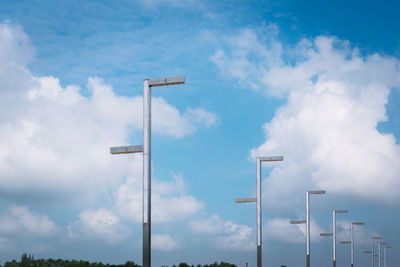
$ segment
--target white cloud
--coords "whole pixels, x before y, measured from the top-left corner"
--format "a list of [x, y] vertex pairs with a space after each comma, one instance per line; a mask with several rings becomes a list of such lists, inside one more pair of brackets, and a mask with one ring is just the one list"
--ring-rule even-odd
[[[108, 150], [110, 146], [129, 144], [130, 133], [139, 133], [142, 127], [142, 96], [130, 97], [118, 96], [110, 85], [104, 83], [103, 79], [96, 77], [89, 78], [87, 87], [92, 94], [87, 97], [82, 94], [79, 87], [74, 85], [62, 87], [56, 77], [35, 77], [25, 66], [33, 56], [33, 49], [30, 44], [28, 36], [19, 28], [6, 24], [0, 24], [0, 97], [2, 104], [0, 108], [0, 188], [10, 194], [17, 194], [21, 196], [41, 195], [42, 198], [48, 195], [78, 194], [82, 197], [94, 194], [112, 186], [117, 186], [125, 177], [138, 175], [142, 169], [139, 157], [119, 157], [111, 156]], [[181, 112], [162, 98], [154, 97], [153, 102], [153, 133], [179, 138], [192, 134], [200, 127], [208, 127], [214, 124], [217, 120], [215, 115], [201, 108], [189, 108], [185, 111]], [[138, 144], [143, 140], [137, 140]]]
[[196, 108], [194, 109], [191, 108], [187, 109], [184, 115], [184, 116], [188, 121], [192, 121], [199, 125], [203, 125], [203, 124], [207, 127], [209, 127], [214, 125], [219, 121], [218, 117], [214, 114], [202, 108]]
[[[162, 223], [169, 222], [173, 220], [181, 220], [196, 213], [204, 207], [204, 204], [192, 196], [187, 194], [186, 191], [182, 175], [178, 174], [172, 174], [173, 178], [171, 181], [165, 182], [166, 181], [161, 182], [153, 179], [152, 184], [152, 222], [157, 223]], [[126, 219], [137, 222], [142, 222], [142, 178], [133, 178], [131, 177], [127, 179], [126, 183], [121, 185], [115, 194], [116, 200], [116, 208], [121, 216]]]
[[246, 30], [237, 36], [228, 39], [228, 49], [217, 51], [212, 59], [220, 67], [221, 71], [238, 79], [247, 86], [262, 90], [267, 94], [287, 98], [287, 102], [277, 110], [274, 118], [264, 125], [266, 140], [263, 144], [251, 151], [251, 156], [264, 155], [282, 155], [286, 158], [272, 170], [268, 179], [263, 181], [263, 199], [268, 207], [283, 210], [298, 206], [305, 190], [324, 188], [330, 193], [355, 196], [367, 200], [395, 202], [400, 197], [400, 148], [393, 135], [379, 132], [376, 127], [378, 123], [387, 120], [386, 106], [391, 88], [400, 86], [400, 63], [396, 58], [374, 54], [363, 56], [347, 42], [333, 37], [320, 36], [314, 39], [303, 40], [294, 47], [284, 47], [278, 40], [275, 32], [266, 36], [259, 36], [252, 31]]
[[175, 250], [181, 247], [181, 245], [169, 235], [167, 234], [153, 234], [151, 238], [152, 246], [153, 249], [165, 251], [170, 251]]
[[6, 21], [6, 24], [2, 24], [0, 28], [0, 34], [2, 41], [0, 44], [0, 60], [3, 64], [7, 64], [11, 66], [15, 64], [14, 66], [19, 65], [24, 65], [31, 61], [33, 57], [34, 53], [34, 49], [31, 45], [30, 40], [26, 33], [19, 26], [9, 25]]
[[264, 46], [255, 32], [249, 29], [243, 30], [238, 36], [230, 36], [226, 38], [227, 43], [230, 49], [230, 53], [228, 54], [221, 49], [216, 52], [211, 58], [211, 59], [219, 68], [222, 74], [231, 76], [238, 79], [242, 84], [256, 90], [262, 89], [261, 82], [265, 72], [269, 67], [280, 63], [280, 57], [282, 50], [282, 46], [275, 38], [278, 29], [274, 26], [270, 26], [268, 30], [271, 35], [263, 36], [263, 41], [268, 42], [268, 47]]
[[0, 236], [10, 237], [14, 237], [19, 236], [23, 233], [22, 237], [50, 237], [54, 235], [59, 231], [58, 228], [53, 221], [50, 220], [47, 216], [38, 214], [31, 211], [25, 206], [11, 206], [8, 211], [0, 216]]
[[120, 219], [114, 214], [110, 211], [103, 208], [98, 210], [88, 210], [84, 211], [79, 214], [79, 220], [72, 223], [68, 226], [68, 236], [70, 239], [83, 240], [104, 240], [106, 243], [111, 244], [119, 243], [120, 242], [127, 238], [129, 234], [126, 228], [120, 224]]
[[154, 122], [154, 130], [159, 133], [179, 138], [193, 133], [197, 131], [198, 126], [202, 126], [209, 127], [216, 124], [217, 120], [218, 120], [216, 115], [201, 108], [189, 108], [182, 114], [174, 107], [168, 104], [161, 98], [152, 98], [152, 104], [155, 108], [152, 108], [152, 119]]
[[[306, 235], [306, 224], [290, 225], [290, 218], [275, 218], [267, 221], [266, 225], [263, 228], [263, 238], [267, 240], [277, 240], [289, 243], [305, 243]], [[310, 231], [310, 237], [313, 242], [317, 242], [321, 240], [320, 233], [325, 233], [326, 231], [320, 226], [314, 221], [316, 220], [311, 219]]]
[[236, 250], [240, 251], [245, 250], [250, 250], [254, 249], [256, 245], [255, 238], [254, 229], [250, 227], [243, 225], [236, 224], [230, 221], [224, 221], [216, 214], [207, 219], [190, 221], [189, 225], [191, 230], [195, 233], [205, 235], [212, 239], [211, 244], [217, 248], [225, 250]]

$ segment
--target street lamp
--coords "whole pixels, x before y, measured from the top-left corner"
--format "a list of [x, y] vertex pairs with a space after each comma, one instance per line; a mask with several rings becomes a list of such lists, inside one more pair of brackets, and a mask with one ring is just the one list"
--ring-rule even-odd
[[357, 225], [364, 225], [364, 223], [362, 222], [352, 222], [351, 227], [351, 267], [354, 267], [354, 226]]
[[374, 264], [375, 260], [373, 254], [374, 256], [374, 241], [377, 240], [381, 240], [381, 237], [372, 237], [372, 267], [374, 267]]
[[384, 267], [387, 267], [387, 259], [386, 248], [393, 248], [390, 246], [384, 246]]
[[306, 266], [309, 267], [310, 267], [310, 207], [309, 209], [310, 205], [309, 206], [310, 199], [309, 195], [312, 194], [324, 194], [327, 192], [324, 190], [312, 190], [306, 192], [306, 220], [293, 220], [289, 223], [294, 224], [301, 224], [305, 223], [306, 225]]
[[151, 267], [151, 87], [173, 85], [185, 83], [185, 76], [177, 76], [173, 77], [150, 79], [145, 79], [143, 87], [143, 146], [130, 146], [114, 147], [110, 148], [110, 154], [122, 154], [143, 152], [143, 226], [143, 267]]
[[243, 198], [235, 199], [236, 204], [237, 203], [245, 203], [256, 202], [257, 210], [257, 267], [262, 267], [262, 226], [261, 221], [262, 217], [261, 210], [261, 163], [264, 162], [279, 161], [283, 161], [283, 157], [281, 156], [274, 156], [272, 157], [258, 157], [256, 158], [257, 176], [257, 189], [256, 198]]
[[363, 251], [363, 253], [367, 254], [371, 254], [373, 258], [378, 257], [378, 254], [373, 254], [371, 250], [366, 250], [368, 251]]
[[340, 241], [340, 244], [347, 244], [351, 245], [352, 242], [350, 241]]
[[385, 242], [379, 242], [378, 251], [378, 266], [381, 267], [381, 245], [386, 245], [389, 243]]
[[372, 251], [370, 250], [366, 250], [368, 251], [363, 251], [363, 253], [368, 254], [374, 255], [372, 256], [374, 257], [378, 257], [378, 254], [372, 254]]
[[321, 233], [320, 236], [332, 236], [333, 248], [333, 267], [336, 267], [336, 214], [339, 213], [348, 213], [348, 210], [333, 210], [332, 213], [333, 222], [332, 223], [332, 233]]

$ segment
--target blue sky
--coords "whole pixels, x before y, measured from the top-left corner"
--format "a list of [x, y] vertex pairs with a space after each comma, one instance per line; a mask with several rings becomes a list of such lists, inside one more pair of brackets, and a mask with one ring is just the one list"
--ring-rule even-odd
[[[284, 155], [285, 162], [263, 167], [263, 266], [304, 266], [305, 238], [302, 229], [287, 224], [289, 220], [304, 217], [304, 198], [306, 189], [326, 189], [326, 196], [312, 196], [312, 263], [316, 266], [330, 266], [331, 242], [318, 236], [320, 231], [330, 231], [332, 209], [350, 209], [350, 214], [338, 216], [339, 239], [347, 239], [349, 221], [364, 221], [365, 225], [356, 232], [356, 264], [368, 265], [370, 258], [360, 252], [370, 248], [370, 236], [379, 234], [394, 247], [389, 251], [388, 264], [400, 264], [400, 258], [396, 252], [399, 243], [400, 151], [400, 109], [400, 51], [398, 5], [395, 1], [218, 1], [175, 0], [101, 1], [6, 1], [0, 2], [0, 125], [0, 253], [2, 262], [19, 257], [23, 252], [32, 253], [38, 258], [70, 258], [119, 263], [130, 259], [141, 264], [141, 156], [112, 156], [107, 152], [110, 146], [141, 143], [142, 82], [146, 78], [185, 75], [186, 85], [153, 89], [153, 238], [153, 262], [155, 266], [176, 264], [182, 261], [194, 264], [224, 260], [242, 266], [248, 261], [251, 267], [256, 262], [255, 205], [236, 205], [233, 199], [255, 195], [255, 156]], [[350, 262], [349, 248], [339, 246], [337, 260], [341, 266]]]

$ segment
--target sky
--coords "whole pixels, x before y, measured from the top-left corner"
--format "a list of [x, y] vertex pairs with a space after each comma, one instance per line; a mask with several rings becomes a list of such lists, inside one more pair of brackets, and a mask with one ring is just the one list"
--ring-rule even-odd
[[[185, 75], [185, 85], [152, 88], [152, 266], [170, 265], [185, 262], [196, 265], [224, 261], [243, 266], [256, 264], [256, 209], [254, 204], [234, 204], [234, 198], [256, 196], [256, 156], [284, 156], [283, 162], [262, 165], [262, 186], [263, 266], [305, 266], [305, 227], [288, 224], [291, 219], [305, 219], [305, 191], [310, 190], [326, 190], [326, 195], [311, 195], [311, 263], [315, 266], [331, 266], [331, 238], [318, 235], [332, 230], [332, 209], [348, 209], [350, 213], [337, 215], [337, 242], [350, 240], [350, 222], [361, 221], [366, 224], [355, 228], [355, 263], [360, 266], [370, 265], [370, 256], [361, 251], [371, 250], [371, 236], [380, 236], [392, 246], [388, 251], [388, 266], [400, 265], [400, 207], [400, 33], [399, 4], [395, 1], [241, 0], [237, 1], [181, 0], [61, 1], [1, 0], [0, 9], [0, 262], [19, 258], [25, 252], [40, 258], [80, 259], [107, 263], [142, 262], [142, 155], [110, 155], [109, 148], [113, 146], [142, 144], [143, 79]], [[337, 244], [337, 266], [344, 266], [350, 263], [350, 247]]]

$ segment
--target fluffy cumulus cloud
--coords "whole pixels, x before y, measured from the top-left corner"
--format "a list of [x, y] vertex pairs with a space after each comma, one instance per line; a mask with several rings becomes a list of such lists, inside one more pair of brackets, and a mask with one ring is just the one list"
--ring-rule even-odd
[[[0, 108], [0, 189], [10, 194], [23, 196], [36, 195], [44, 197], [49, 194], [60, 196], [64, 194], [80, 194], [89, 190], [96, 192], [110, 186], [118, 186], [126, 176], [139, 176], [141, 172], [140, 157], [129, 158], [125, 157], [112, 157], [108, 150], [110, 146], [127, 144], [131, 133], [140, 133], [142, 126], [142, 96], [130, 97], [118, 96], [111, 86], [98, 77], [89, 77], [87, 86], [91, 96], [83, 96], [78, 86], [70, 85], [63, 87], [58, 79], [52, 76], [40, 77], [33, 75], [26, 66], [34, 55], [34, 50], [30, 44], [28, 36], [20, 28], [7, 24], [0, 24], [0, 96], [2, 104]], [[189, 108], [183, 113], [162, 98], [153, 98], [153, 128], [155, 133], [178, 138], [194, 133], [200, 127], [208, 127], [216, 123], [217, 116], [201, 108]]]
[[68, 238], [75, 240], [103, 240], [109, 244], [114, 244], [122, 241], [128, 237], [129, 233], [127, 229], [120, 222], [119, 217], [114, 214], [110, 211], [103, 208], [98, 210], [88, 210], [84, 211], [79, 214], [79, 220], [72, 223], [68, 226]]
[[[142, 209], [142, 159], [140, 155], [129, 157], [116, 157], [109, 154], [109, 146], [128, 144], [132, 133], [139, 135], [142, 128], [143, 96], [126, 97], [117, 95], [111, 86], [98, 77], [89, 77], [87, 85], [90, 96], [83, 96], [78, 86], [70, 85], [63, 87], [58, 79], [52, 76], [40, 77], [33, 75], [26, 66], [34, 57], [34, 49], [29, 42], [29, 38], [21, 28], [7, 24], [0, 24], [0, 98], [2, 102], [0, 108], [0, 191], [19, 198], [44, 199], [70, 198], [77, 199], [94, 200], [99, 192], [107, 192], [110, 187], [115, 188], [117, 192], [108, 199], [113, 203], [113, 211], [104, 208], [83, 210], [75, 221], [68, 225], [67, 233], [70, 240], [99, 240], [112, 245], [123, 241], [131, 234], [124, 225], [129, 221], [141, 222]], [[154, 133], [175, 138], [181, 138], [197, 131], [199, 127], [211, 127], [219, 121], [216, 115], [202, 108], [188, 107], [183, 113], [162, 98], [154, 97], [152, 101], [152, 128]], [[194, 214], [203, 208], [203, 204], [187, 193], [182, 175], [173, 175], [172, 181], [164, 182], [153, 180], [153, 222], [168, 222], [181, 219]], [[8, 213], [1, 215], [0, 230], [0, 247], [11, 248], [10, 237], [22, 232], [37, 239], [52, 236], [57, 230], [55, 224], [45, 216], [36, 214], [23, 207], [15, 206], [10, 209]], [[154, 242], [156, 249], [173, 250], [179, 247], [177, 241], [167, 235], [154, 235]], [[49, 246], [45, 243], [38, 243], [34, 246], [39, 251], [47, 250]]]
[[293, 47], [286, 47], [278, 40], [276, 28], [272, 27], [262, 36], [250, 30], [244, 30], [239, 35], [227, 38], [227, 48], [216, 52], [212, 59], [221, 69], [224, 74], [237, 78], [242, 84], [269, 95], [285, 98], [287, 102], [278, 109], [273, 119], [264, 125], [266, 142], [251, 151], [251, 156], [266, 155], [284, 155], [285, 161], [281, 164], [277, 165], [263, 183], [265, 204], [269, 207], [291, 207], [300, 204], [306, 190], [321, 188], [333, 193], [352, 196], [374, 201], [395, 202], [400, 197], [400, 148], [392, 134], [382, 133], [377, 130], [378, 123], [387, 120], [386, 107], [391, 89], [400, 87], [400, 64], [398, 59], [377, 54], [363, 55], [347, 41], [340, 40], [334, 37], [324, 36], [303, 40]]
[[[86, 210], [80, 213], [78, 220], [68, 225], [68, 237], [72, 240], [82, 241], [101, 240], [111, 245], [124, 241], [128, 236], [132, 234], [129, 230], [128, 224], [142, 222], [142, 177], [138, 178], [128, 177], [125, 183], [121, 184], [112, 196], [114, 205], [112, 211], [104, 208], [96, 210]], [[194, 215], [204, 207], [204, 204], [192, 196], [187, 194], [186, 187], [184, 183], [182, 175], [173, 173], [170, 181], [158, 181], [154, 179], [152, 183], [152, 223], [168, 223], [172, 221], [182, 221], [186, 218]], [[181, 247], [179, 242], [167, 234], [154, 234], [152, 238], [153, 247], [158, 250], [164, 250], [168, 251], [175, 250]]]
[[[181, 174], [172, 174], [172, 180], [168, 181], [159, 181], [153, 180], [152, 187], [152, 222], [157, 223], [165, 223], [174, 220], [181, 220], [195, 214], [204, 207], [204, 204], [192, 196], [187, 194], [186, 187]], [[116, 209], [121, 217], [131, 221], [138, 222], [142, 222], [142, 178], [135, 178], [129, 177], [126, 182], [119, 187], [115, 194]]]
[[243, 225], [236, 224], [228, 220], [226, 221], [222, 219], [217, 215], [214, 215], [209, 218], [201, 220], [194, 220], [189, 223], [190, 229], [195, 233], [211, 239], [211, 243], [217, 248], [225, 250], [235, 250], [240, 251], [247, 250], [251, 250], [255, 249], [255, 236], [254, 229], [250, 227]]

